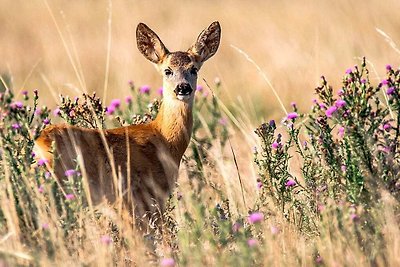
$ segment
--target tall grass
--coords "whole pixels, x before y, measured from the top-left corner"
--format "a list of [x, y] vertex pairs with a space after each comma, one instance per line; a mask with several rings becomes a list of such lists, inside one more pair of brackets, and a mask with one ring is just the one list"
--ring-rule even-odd
[[[239, 126], [244, 119], [235, 108], [228, 109], [218, 97], [221, 84], [218, 80], [208, 88], [197, 87], [193, 138], [184, 158], [177, 187], [170, 199], [164, 218], [163, 234], [145, 235], [136, 230], [129, 212], [104, 204], [94, 207], [88, 206], [79, 171], [66, 173], [66, 185], [61, 188], [44, 161], [34, 161], [32, 149], [34, 139], [47, 124], [60, 120], [83, 127], [105, 128], [136, 123], [145, 123], [157, 114], [159, 101], [152, 98], [157, 93], [146, 86], [137, 88], [130, 82], [131, 94], [124, 98], [111, 100], [109, 105], [105, 105], [94, 95], [85, 95], [79, 98], [61, 97], [60, 106], [52, 112], [46, 107], [38, 107], [39, 93], [22, 92], [22, 100], [16, 99], [10, 85], [0, 96], [1, 120], [0, 232], [0, 264], [53, 266], [58, 265], [84, 265], [107, 266], [111, 265], [216, 266], [324, 265], [329, 266], [398, 266], [400, 262], [397, 254], [400, 240], [399, 221], [399, 148], [400, 70], [387, 65], [386, 78], [377, 84], [370, 80], [365, 60], [360, 65], [347, 70], [337, 95], [323, 76], [320, 86], [316, 88], [317, 98], [309, 112], [301, 114], [296, 103], [292, 103], [292, 109], [283, 120], [264, 123], [255, 130], [258, 140], [258, 146], [252, 150], [254, 136]], [[251, 153], [255, 164], [248, 168], [251, 159], [245, 157]], [[91, 115], [94, 110], [97, 118]]]

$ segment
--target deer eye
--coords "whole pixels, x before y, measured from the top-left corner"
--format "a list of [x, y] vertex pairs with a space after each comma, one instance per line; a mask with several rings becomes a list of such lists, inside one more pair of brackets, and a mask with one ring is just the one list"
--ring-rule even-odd
[[193, 67], [190, 71], [191, 74], [193, 75], [197, 75], [198, 69], [194, 68]]
[[166, 76], [171, 76], [173, 74], [172, 70], [168, 69], [164, 69], [166, 70], [164, 72]]

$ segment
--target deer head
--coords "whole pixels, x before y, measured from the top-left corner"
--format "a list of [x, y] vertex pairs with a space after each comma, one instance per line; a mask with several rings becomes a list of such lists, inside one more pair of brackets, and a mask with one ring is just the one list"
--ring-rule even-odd
[[191, 104], [193, 103], [194, 94], [197, 84], [197, 74], [204, 62], [215, 54], [218, 48], [220, 42], [221, 30], [219, 22], [213, 22], [211, 25], [201, 32], [196, 41], [186, 52], [179, 51], [170, 53], [158, 36], [149, 27], [142, 23], [137, 26], [136, 35], [138, 49], [147, 59], [156, 65], [163, 78], [163, 91], [164, 101], [175, 100]]

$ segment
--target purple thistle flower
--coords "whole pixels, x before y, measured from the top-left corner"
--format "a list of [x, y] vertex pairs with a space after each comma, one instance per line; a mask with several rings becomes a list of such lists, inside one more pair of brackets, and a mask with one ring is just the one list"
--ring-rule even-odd
[[161, 97], [163, 94], [163, 87], [159, 87], [161, 88], [158, 88], [157, 92]]
[[333, 112], [334, 114], [337, 110], [337, 107], [336, 106], [332, 106], [328, 108], [325, 113], [328, 118], [331, 118], [333, 116]]
[[25, 96], [29, 95], [28, 94], [28, 91], [24, 90], [23, 92], [22, 90], [22, 95]]
[[66, 170], [64, 174], [66, 175], [64, 176], [70, 177], [76, 174], [76, 171], [73, 169], [69, 169], [67, 170]]
[[228, 122], [226, 118], [222, 117], [224, 118], [220, 118], [218, 121], [218, 123], [222, 125], [222, 126], [226, 126]]
[[49, 224], [47, 223], [43, 223], [42, 226], [43, 231], [44, 230], [48, 230], [49, 228]]
[[41, 108], [36, 108], [34, 114], [38, 116], [42, 114], [42, 112]]
[[55, 116], [59, 116], [61, 113], [61, 111], [59, 107], [58, 107], [53, 111], [53, 115]]
[[139, 88], [139, 93], [144, 94], [149, 94], [150, 92], [150, 86], [148, 85], [144, 85]]
[[389, 83], [390, 82], [386, 79], [385, 79], [381, 81], [381, 84], [384, 85], [388, 85]]
[[345, 74], [351, 74], [352, 73], [352, 69], [350, 68], [346, 70]]
[[203, 90], [203, 86], [201, 85], [197, 85], [196, 90], [197, 91], [198, 91], [202, 92]]
[[47, 162], [48, 164], [48, 160], [44, 158], [43, 159], [39, 159], [37, 163], [39, 165], [37, 166], [42, 166], [46, 165]]
[[12, 103], [11, 102], [10, 107], [13, 109], [19, 109], [23, 108], [23, 103], [19, 101], [16, 101]]
[[258, 240], [256, 239], [251, 239], [247, 240], [247, 243], [249, 247], [253, 247], [258, 245]]
[[392, 95], [395, 91], [395, 87], [390, 87], [386, 90], [386, 94], [388, 95]]
[[290, 105], [294, 108], [296, 108], [297, 105], [296, 102], [291, 102]]
[[165, 267], [171, 267], [175, 266], [175, 260], [172, 258], [163, 258], [160, 262], [160, 266]]
[[387, 132], [389, 132], [391, 128], [392, 128], [390, 123], [386, 123], [383, 125], [383, 129]]
[[134, 86], [134, 82], [131, 80], [130, 81], [129, 79], [128, 84], [132, 89]]
[[19, 123], [15, 123], [11, 125], [12, 129], [16, 130], [21, 128], [21, 125]]
[[361, 82], [363, 84], [367, 83], [366, 82], [366, 79], [361, 79], [360, 83]]
[[65, 197], [67, 200], [71, 200], [75, 199], [75, 198], [74, 194], [66, 194]]
[[281, 147], [281, 144], [276, 141], [272, 143], [271, 147], [276, 150], [277, 149]]
[[112, 115], [115, 111], [116, 108], [113, 106], [111, 105], [107, 107], [106, 110], [106, 114], [108, 115]]
[[319, 255], [318, 255], [315, 260], [315, 263], [318, 265], [323, 263], [323, 258]]
[[272, 236], [273, 235], [277, 235], [279, 232], [279, 228], [275, 226], [271, 226], [270, 228]]
[[296, 119], [298, 116], [299, 115], [295, 112], [291, 112], [293, 113], [288, 113], [287, 115], [287, 119], [292, 120], [292, 119]]
[[41, 184], [38, 188], [38, 192], [41, 193], [45, 192], [44, 191], [44, 186], [42, 185]]
[[50, 124], [50, 119], [46, 118], [43, 120], [43, 124], [46, 125]]
[[251, 224], [255, 224], [260, 222], [264, 220], [264, 216], [263, 213], [259, 212], [255, 212], [251, 214], [248, 217], [248, 222]]
[[257, 189], [261, 189], [263, 185], [262, 182], [258, 181], [260, 182], [257, 182]]
[[392, 70], [392, 69], [391, 65], [387, 64], [386, 67], [387, 72], [388, 71]]
[[321, 109], [325, 109], [326, 107], [327, 106], [323, 103], [320, 103], [319, 106]]
[[128, 96], [125, 98], [125, 102], [128, 104], [130, 104], [132, 101], [132, 96]]
[[103, 235], [103, 237], [102, 235], [100, 239], [101, 243], [102, 243], [106, 245], [110, 245], [112, 242], [112, 241], [111, 237], [107, 235]]
[[346, 165], [342, 165], [341, 167], [341, 171], [344, 173], [345, 173], [347, 169]]
[[344, 107], [346, 105], [346, 101], [343, 100], [343, 99], [339, 99], [335, 101], [335, 106], [338, 108]]
[[354, 222], [358, 222], [359, 220], [359, 216], [357, 214], [353, 213], [351, 214], [350, 215], [350, 219]]
[[295, 180], [291, 179], [289, 179], [285, 184], [285, 185], [287, 188], [295, 186], [297, 184]]
[[119, 99], [112, 99], [110, 105], [111, 106], [115, 106], [113, 107], [118, 108], [120, 106], [121, 102], [121, 100]]
[[270, 120], [269, 122], [269, 126], [274, 127], [272, 128], [276, 128], [276, 125], [275, 120]]
[[345, 93], [344, 92], [343, 90], [339, 90], [337, 94], [339, 95], [337, 96], [341, 96]]
[[344, 137], [345, 129], [343, 126], [340, 126], [338, 130], [338, 135], [341, 139], [342, 138]]
[[72, 109], [71, 109], [68, 115], [70, 118], [76, 117], [75, 116], [75, 111]]
[[232, 231], [235, 233], [239, 232], [239, 231], [242, 226], [239, 222], [235, 222], [232, 226]]

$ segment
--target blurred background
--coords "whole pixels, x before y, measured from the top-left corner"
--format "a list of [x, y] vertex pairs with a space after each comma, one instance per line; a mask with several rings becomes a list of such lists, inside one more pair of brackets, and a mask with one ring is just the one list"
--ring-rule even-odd
[[[195, 40], [199, 33], [213, 21], [220, 21], [222, 28], [222, 42], [218, 53], [205, 64], [199, 76], [199, 84], [205, 85], [203, 79], [213, 86], [214, 78], [219, 77], [222, 83], [220, 97], [227, 103], [246, 103], [250, 112], [263, 117], [283, 115], [280, 106], [262, 75], [266, 75], [288, 108], [293, 100], [304, 110], [309, 110], [315, 87], [319, 84], [321, 74], [325, 76], [337, 91], [346, 69], [359, 63], [362, 56], [366, 56], [377, 72], [370, 75], [374, 79], [383, 79], [386, 63], [396, 67], [400, 66], [400, 54], [376, 28], [381, 30], [400, 46], [400, 21], [398, 17], [400, 1], [396, 0], [377, 1], [353, 0], [322, 1], [318, 0], [264, 0], [242, 1], [225, 0], [181, 1], [150, 1], [146, 0], [124, 1], [90, 0], [83, 1], [70, 0], [0, 0], [0, 73], [9, 75], [12, 79], [14, 91], [18, 93], [27, 90], [39, 89], [42, 101], [51, 106], [58, 101], [57, 94], [78, 95], [77, 90], [95, 91], [108, 103], [113, 98], [122, 98], [129, 93], [128, 81], [132, 80], [137, 86], [148, 84], [155, 90], [161, 86], [161, 78], [154, 68], [136, 49], [135, 26], [140, 22], [146, 23], [156, 32], [171, 51], [187, 49]], [[238, 47], [258, 65], [262, 73], [243, 55], [231, 46]]]

